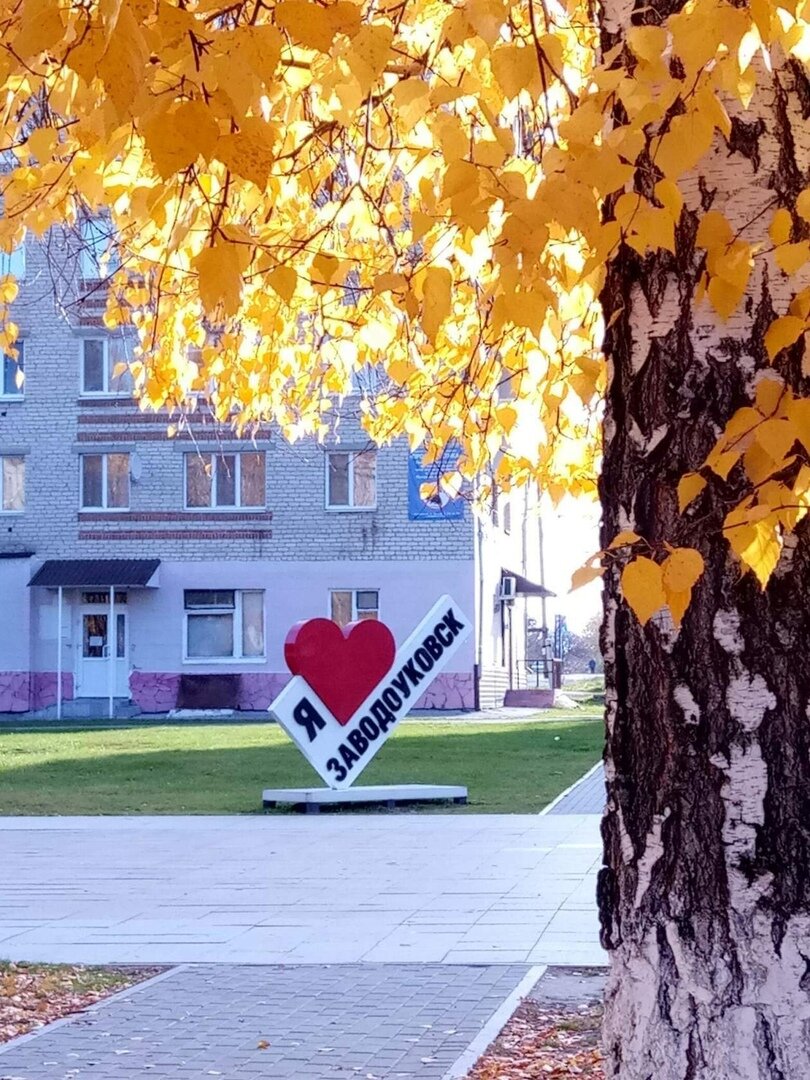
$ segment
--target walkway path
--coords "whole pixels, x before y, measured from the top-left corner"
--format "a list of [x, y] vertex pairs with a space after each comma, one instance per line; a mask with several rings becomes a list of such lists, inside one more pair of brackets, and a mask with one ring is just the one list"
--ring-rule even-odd
[[596, 766], [544, 810], [545, 815], [602, 815], [605, 803], [605, 783], [604, 766], [600, 761]]
[[606, 962], [598, 941], [594, 878], [602, 857], [597, 815], [406, 815], [376, 816], [344, 814], [314, 817], [242, 817], [0, 818], [0, 958], [60, 962], [353, 964], [360, 961], [596, 965]]
[[262, 1080], [343, 1080], [347, 1078], [438, 1080], [455, 1071], [452, 1067], [511, 993], [502, 1022], [541, 972], [521, 966], [389, 965], [274, 967], [184, 966], [108, 1001], [77, 1018], [58, 1024], [0, 1050], [0, 1080], [183, 1080]]

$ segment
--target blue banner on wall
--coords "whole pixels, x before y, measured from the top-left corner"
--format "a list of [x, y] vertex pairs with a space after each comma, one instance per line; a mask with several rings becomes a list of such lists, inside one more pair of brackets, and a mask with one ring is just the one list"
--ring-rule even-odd
[[420, 491], [424, 484], [436, 484], [439, 476], [454, 471], [460, 452], [459, 447], [448, 447], [439, 461], [427, 464], [423, 463], [423, 451], [419, 450], [410, 452], [408, 464], [408, 498], [409, 520], [416, 521], [445, 520], [462, 520], [464, 516], [464, 501], [462, 497], [452, 498], [445, 492], [440, 490], [429, 500], [422, 499]]

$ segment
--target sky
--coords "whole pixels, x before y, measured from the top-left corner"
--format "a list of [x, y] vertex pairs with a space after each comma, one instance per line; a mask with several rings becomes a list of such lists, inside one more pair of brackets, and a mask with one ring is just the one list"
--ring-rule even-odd
[[548, 624], [552, 628], [554, 615], [565, 615], [569, 630], [579, 633], [591, 617], [601, 611], [601, 581], [597, 580], [573, 592], [569, 591], [573, 572], [599, 550], [599, 507], [596, 502], [569, 499], [563, 501], [556, 510], [547, 502], [541, 509], [544, 543], [545, 585], [558, 595], [548, 603]]

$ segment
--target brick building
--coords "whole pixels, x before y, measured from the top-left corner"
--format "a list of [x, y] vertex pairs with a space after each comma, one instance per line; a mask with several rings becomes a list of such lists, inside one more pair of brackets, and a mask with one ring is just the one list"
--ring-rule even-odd
[[[71, 238], [54, 234], [5, 260], [21, 281], [13, 316], [21, 329], [22, 386], [13, 360], [5, 358], [0, 399], [0, 712], [84, 715], [114, 707], [116, 713], [163, 712], [185, 705], [265, 709], [286, 679], [283, 640], [294, 621], [321, 615], [338, 620], [381, 617], [400, 641], [443, 591], [475, 618], [476, 634], [419, 703], [424, 708], [455, 708], [502, 703], [505, 689], [522, 684], [525, 631], [539, 560], [538, 519], [525, 492], [500, 500], [497, 515], [481, 520], [462, 502], [434, 510], [418, 499], [418, 464], [403, 441], [375, 451], [352, 420], [352, 401], [345, 402], [338, 440], [290, 444], [266, 430], [247, 443], [201, 415], [175, 438], [168, 437], [166, 417], [139, 410], [120, 365], [131, 353], [131, 342], [102, 328], [92, 286], [93, 263], [70, 250]], [[503, 574], [513, 576], [518, 595], [514, 604], [501, 601]]]

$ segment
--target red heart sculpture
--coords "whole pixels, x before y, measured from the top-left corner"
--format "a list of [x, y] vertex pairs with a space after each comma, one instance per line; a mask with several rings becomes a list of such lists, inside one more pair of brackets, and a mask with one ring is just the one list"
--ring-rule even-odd
[[376, 620], [365, 620], [349, 624], [343, 629], [329, 619], [317, 618], [295, 624], [285, 640], [284, 653], [287, 666], [293, 674], [302, 676], [340, 723], [344, 726], [392, 667], [396, 650], [394, 637], [386, 625]]

